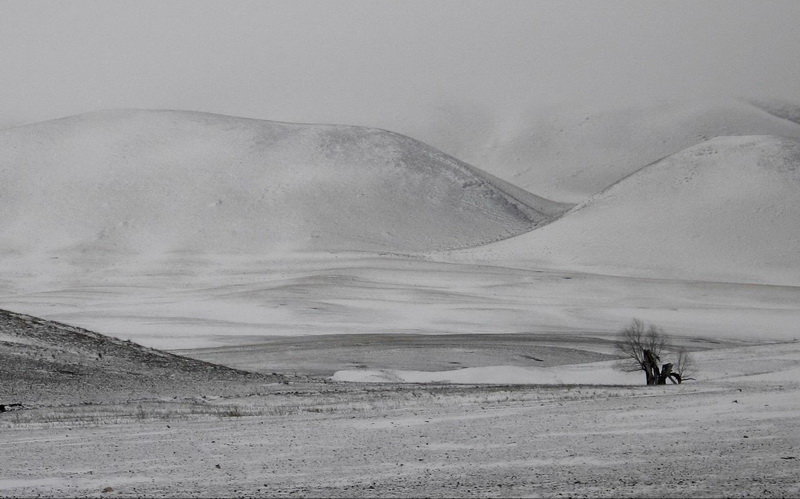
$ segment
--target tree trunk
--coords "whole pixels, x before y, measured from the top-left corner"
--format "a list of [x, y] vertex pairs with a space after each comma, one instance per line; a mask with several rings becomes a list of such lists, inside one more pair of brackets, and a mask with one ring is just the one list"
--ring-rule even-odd
[[672, 374], [673, 363], [667, 363], [662, 366], [661, 372], [657, 380], [657, 385], [665, 385], [667, 380]]
[[644, 362], [643, 369], [645, 372], [647, 385], [653, 385], [657, 384], [660, 378], [660, 371], [658, 365], [658, 356], [649, 350], [645, 349], [643, 352]]

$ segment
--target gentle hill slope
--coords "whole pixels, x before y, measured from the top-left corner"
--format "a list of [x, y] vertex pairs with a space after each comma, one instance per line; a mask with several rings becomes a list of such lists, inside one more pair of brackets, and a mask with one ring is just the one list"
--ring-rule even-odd
[[773, 102], [754, 104], [731, 99], [721, 98], [715, 101], [680, 101], [652, 104], [634, 104], [612, 108], [596, 106], [564, 105], [545, 108], [533, 108], [498, 116], [481, 112], [448, 114], [447, 119], [415, 134], [445, 151], [525, 189], [529, 189], [548, 198], [579, 203], [643, 166], [717, 136], [772, 135], [800, 139], [797, 107]]
[[82, 115], [0, 131], [0, 251], [25, 253], [106, 252], [136, 253], [171, 252], [242, 252], [257, 253], [303, 250], [420, 251], [475, 246], [516, 235], [546, 223], [566, 208], [499, 181], [470, 166], [413, 139], [387, 131], [357, 127], [289, 124], [179, 111], [111, 111]]
[[774, 116], [788, 121], [800, 125], [800, 105], [785, 101], [776, 99], [765, 99], [761, 100], [755, 100], [751, 103], [757, 107]]
[[461, 257], [535, 262], [546, 265], [613, 273], [704, 279], [734, 280], [800, 285], [800, 141], [770, 136], [716, 138], [648, 166], [622, 180], [570, 212], [554, 224], [510, 240], [455, 254]]
[[281, 377], [254, 374], [196, 360], [141, 346], [80, 328], [0, 309], [0, 403], [31, 403], [102, 399], [106, 401], [119, 398], [143, 396], [152, 397], [174, 392], [186, 396], [220, 390], [224, 381], [228, 391], [235, 392], [237, 383], [244, 388], [250, 383], [276, 382]]

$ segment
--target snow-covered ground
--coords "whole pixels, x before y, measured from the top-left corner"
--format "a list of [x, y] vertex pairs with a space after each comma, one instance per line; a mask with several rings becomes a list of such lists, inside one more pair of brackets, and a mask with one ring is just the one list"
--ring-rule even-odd
[[[629, 175], [600, 165], [593, 168], [613, 185], [554, 221], [564, 206], [544, 200], [410, 138], [383, 131], [355, 127], [296, 125], [184, 112], [118, 111], [87, 114], [0, 132], [0, 190], [4, 216], [0, 222], [0, 298], [9, 309], [61, 320], [161, 348], [195, 348], [258, 342], [258, 337], [364, 333], [613, 333], [634, 317], [658, 323], [671, 334], [749, 340], [784, 340], [796, 337], [799, 315], [798, 141], [774, 136], [697, 138], [699, 144]], [[643, 115], [670, 128], [698, 113], [709, 118], [693, 133], [771, 133], [792, 137], [797, 124], [751, 104], [664, 107]], [[613, 163], [612, 149], [596, 146], [600, 159]], [[651, 136], [634, 149], [654, 152]], [[450, 252], [433, 251], [464, 246], [472, 248]], [[571, 179], [569, 171], [551, 174]]]
[[338, 371], [330, 378], [336, 381], [363, 382], [439, 383], [474, 384], [535, 384], [558, 385], [583, 384], [612, 385], [642, 385], [642, 378], [638, 373], [625, 373], [615, 369], [615, 361], [600, 363], [589, 363], [545, 368], [535, 367], [500, 366], [477, 367], [443, 371], [372, 370], [348, 370]]
[[796, 496], [800, 491], [796, 460], [800, 459], [800, 345], [792, 343], [709, 351], [702, 359], [704, 372], [717, 374], [684, 384], [660, 387], [391, 385], [293, 383], [267, 395], [205, 400], [191, 412], [184, 411], [185, 401], [132, 402], [124, 406], [80, 405], [2, 414], [0, 440], [5, 454], [0, 486], [4, 496], [100, 496], [105, 489], [109, 496], [371, 496], [569, 496], [660, 497], [676, 496]]
[[790, 340], [797, 337], [800, 320], [800, 287], [623, 277], [575, 272], [474, 264], [452, 264], [411, 257], [359, 254], [320, 254], [286, 258], [214, 257], [155, 262], [133, 260], [108, 269], [85, 272], [55, 261], [47, 267], [9, 267], [1, 274], [5, 284], [1, 297], [5, 308], [58, 320], [161, 348], [192, 348], [258, 343], [262, 337], [338, 334], [562, 333], [568, 335], [591, 333], [613, 334], [635, 317], [658, 324], [674, 335], [753, 341]]
[[[180, 112], [99, 112], [0, 132], [0, 299], [3, 308], [43, 316], [134, 341], [248, 369], [288, 372], [295, 361], [302, 371], [288, 385], [269, 383], [235, 395], [220, 383], [214, 396], [154, 399], [116, 392], [114, 405], [103, 399], [40, 405], [0, 417], [0, 443], [6, 451], [0, 482], [2, 495], [255, 495], [382, 496], [645, 495], [797, 495], [800, 398], [800, 259], [797, 123], [754, 106], [738, 103], [733, 107], [667, 107], [618, 129], [631, 114], [617, 114], [598, 125], [584, 118], [540, 150], [555, 160], [524, 170], [525, 155], [490, 171], [535, 192], [558, 193], [580, 205], [558, 218], [567, 206], [543, 199], [412, 139], [384, 131], [350, 127], [293, 125]], [[694, 381], [678, 386], [640, 387], [642, 375], [613, 370], [612, 338], [633, 316], [659, 325], [694, 353], [698, 369]], [[522, 133], [497, 158], [539, 146]], [[564, 148], [574, 147], [573, 159], [599, 154], [591, 164], [559, 157]], [[418, 356], [408, 338], [432, 349]], [[636, 141], [629, 151], [622, 141], [628, 130]], [[546, 176], [552, 180], [540, 191], [533, 185]], [[333, 379], [305, 379], [308, 372]], [[768, 135], [716, 138], [712, 135]]]
[[[476, 367], [443, 371], [423, 371], [358, 369], [337, 371], [331, 378], [337, 381], [362, 382], [441, 383], [474, 384], [599, 385], [640, 385], [644, 382], [642, 371], [626, 372], [620, 369], [618, 361], [601, 361], [548, 367], [496, 366]], [[730, 348], [692, 353], [693, 369], [691, 376], [694, 382], [705, 383], [730, 379], [755, 382], [760, 381], [797, 383], [800, 372], [800, 343], [794, 341], [790, 343], [780, 343], [778, 347], [773, 345], [753, 347]], [[664, 361], [669, 360], [666, 353]]]

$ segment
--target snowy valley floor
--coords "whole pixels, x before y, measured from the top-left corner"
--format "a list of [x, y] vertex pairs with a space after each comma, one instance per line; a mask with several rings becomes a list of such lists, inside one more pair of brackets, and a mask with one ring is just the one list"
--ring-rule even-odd
[[154, 259], [109, 257], [111, 264], [96, 254], [79, 259], [25, 260], [3, 259], [0, 263], [0, 303], [7, 309], [72, 324], [155, 348], [172, 350], [252, 345], [277, 337], [359, 334], [367, 335], [530, 334], [564, 338], [614, 334], [636, 317], [663, 327], [668, 334], [690, 338], [753, 342], [800, 339], [800, 286], [619, 276], [524, 266], [436, 261], [428, 257], [359, 253], [318, 253], [267, 257], [218, 255], [176, 255]]
[[[81, 378], [69, 377], [75, 390], [48, 402], [46, 389], [24, 410], [0, 413], [0, 445], [4, 449], [0, 494], [4, 496], [481, 496], [800, 496], [800, 344], [800, 287], [641, 278], [436, 261], [388, 255], [324, 255], [285, 260], [176, 258], [175, 262], [135, 262], [86, 273], [55, 259], [50, 268], [9, 264], [0, 275], [3, 307], [77, 325], [133, 341], [229, 366], [288, 375], [286, 385], [278, 377], [208, 380], [188, 391], [163, 376], [149, 397], [150, 387], [106, 395], [96, 390], [80, 391]], [[640, 376], [613, 372], [612, 335], [636, 316], [659, 325], [695, 354], [698, 379], [680, 386], [642, 387]]]
[[645, 496], [657, 497], [744, 496], [797, 496], [800, 492], [797, 464], [800, 453], [800, 344], [794, 342], [763, 346], [727, 348], [699, 352], [698, 380], [678, 386], [507, 385], [497, 386], [325, 382], [293, 377], [288, 383], [253, 384], [250, 395], [135, 400], [114, 404], [59, 404], [0, 414], [0, 440], [5, 453], [0, 489], [5, 496], [305, 496]]

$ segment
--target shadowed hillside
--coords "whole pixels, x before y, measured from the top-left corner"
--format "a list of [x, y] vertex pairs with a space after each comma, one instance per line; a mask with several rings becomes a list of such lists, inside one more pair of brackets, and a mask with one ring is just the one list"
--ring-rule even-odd
[[228, 394], [244, 390], [253, 383], [277, 382], [281, 377], [253, 374], [160, 351], [79, 328], [26, 315], [0, 310], [0, 403], [52, 403], [59, 400], [74, 401], [78, 400], [87, 401], [100, 399], [107, 402], [116, 399], [141, 396], [154, 397], [175, 393], [185, 396], [223, 391]]

